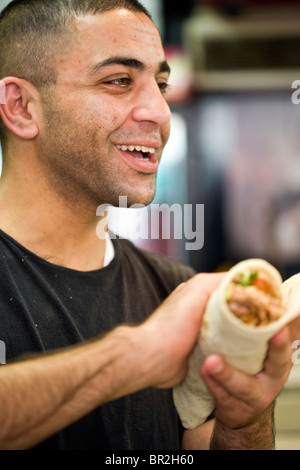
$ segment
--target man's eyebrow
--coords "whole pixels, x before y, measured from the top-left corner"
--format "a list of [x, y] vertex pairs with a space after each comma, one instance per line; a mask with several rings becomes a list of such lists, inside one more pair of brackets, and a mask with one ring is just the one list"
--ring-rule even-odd
[[170, 66], [166, 60], [162, 62], [161, 62], [159, 66], [159, 73], [164, 72], [168, 73], [169, 75], [171, 72], [171, 70]]
[[[142, 71], [146, 69], [146, 65], [142, 62], [137, 59], [128, 57], [119, 56], [115, 56], [106, 59], [98, 63], [91, 68], [88, 73], [88, 76], [92, 76], [101, 70], [107, 67], [114, 65], [120, 65]], [[158, 67], [158, 73], [166, 72], [166, 73], [170, 74], [170, 67], [167, 61], [162, 61]]]

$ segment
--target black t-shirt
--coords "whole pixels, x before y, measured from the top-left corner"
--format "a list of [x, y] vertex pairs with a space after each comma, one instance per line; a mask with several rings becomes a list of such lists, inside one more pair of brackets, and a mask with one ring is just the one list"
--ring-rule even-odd
[[[0, 301], [0, 340], [5, 341], [7, 363], [25, 354], [54, 350], [76, 344], [90, 339], [111, 329], [121, 323], [136, 324], [141, 322], [152, 313], [177, 285], [191, 277], [195, 273], [192, 269], [174, 260], [141, 250], [126, 240], [113, 240], [115, 252], [114, 260], [103, 269], [87, 272], [81, 272], [52, 264], [30, 252], [6, 234], [0, 231], [0, 274], [1, 278]], [[149, 388], [103, 405], [36, 447], [40, 449], [81, 450], [130, 450], [134, 449], [155, 450], [175, 450], [180, 448], [180, 436], [181, 430], [177, 414], [173, 403], [171, 390], [162, 390]]]

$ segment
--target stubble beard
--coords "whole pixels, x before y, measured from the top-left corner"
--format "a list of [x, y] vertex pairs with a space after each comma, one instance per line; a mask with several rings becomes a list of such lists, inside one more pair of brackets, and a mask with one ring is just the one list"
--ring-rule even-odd
[[44, 174], [50, 186], [64, 202], [67, 206], [77, 211], [86, 207], [95, 209], [102, 204], [108, 204], [119, 207], [120, 196], [126, 196], [128, 207], [136, 204], [149, 205], [155, 196], [156, 188], [156, 174], [139, 174], [139, 184], [130, 183], [130, 179], [124, 180], [112, 162], [107, 158], [101, 158], [101, 150], [104, 155], [107, 149], [99, 149], [99, 144], [97, 136], [97, 130], [89, 131], [98, 128], [92, 123], [84, 129], [68, 116], [64, 116], [60, 109], [56, 109], [56, 105], [47, 103], [45, 107], [45, 135], [39, 153], [39, 161], [43, 169]]

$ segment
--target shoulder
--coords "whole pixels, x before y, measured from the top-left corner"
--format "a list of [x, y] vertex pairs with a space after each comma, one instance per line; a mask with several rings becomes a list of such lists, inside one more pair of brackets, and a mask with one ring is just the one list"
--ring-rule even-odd
[[186, 281], [196, 274], [193, 268], [179, 261], [160, 254], [147, 251], [136, 246], [131, 242], [122, 238], [121, 240], [113, 240], [116, 247], [120, 250], [123, 261], [131, 266], [131, 268], [136, 270], [137, 274], [147, 273], [148, 276], [154, 278], [167, 288], [168, 293], [169, 292], [176, 288], [181, 283]]

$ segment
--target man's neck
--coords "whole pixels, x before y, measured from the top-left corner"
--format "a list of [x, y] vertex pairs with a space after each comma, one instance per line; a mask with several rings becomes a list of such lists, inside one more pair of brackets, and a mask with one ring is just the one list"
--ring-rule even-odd
[[[63, 200], [50, 190], [37, 191], [38, 185], [26, 191], [17, 185], [13, 188], [5, 180], [0, 183], [0, 228], [26, 248], [47, 261], [72, 269], [83, 271], [99, 270], [103, 265], [106, 243], [105, 239], [100, 239], [97, 235], [96, 230], [99, 219], [96, 215], [96, 210], [79, 207], [68, 207]], [[36, 182], [32, 182], [33, 187]]]

